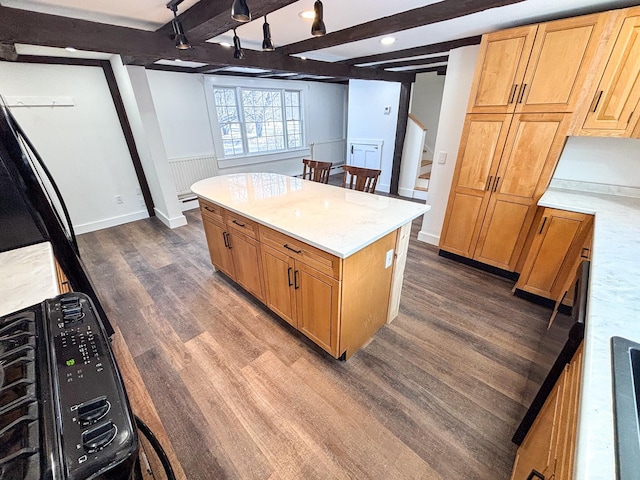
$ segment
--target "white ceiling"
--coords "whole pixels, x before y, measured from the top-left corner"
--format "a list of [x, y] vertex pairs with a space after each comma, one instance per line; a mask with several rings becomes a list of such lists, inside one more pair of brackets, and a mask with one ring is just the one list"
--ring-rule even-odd
[[[307, 58], [326, 61], [338, 61], [350, 58], [360, 57], [463, 38], [522, 24], [531, 23], [551, 17], [575, 15], [598, 9], [621, 8], [638, 2], [627, 0], [526, 0], [516, 4], [489, 10], [464, 17], [398, 32], [393, 35], [397, 40], [393, 45], [385, 46], [380, 43], [380, 37], [363, 40], [299, 54]], [[166, 0], [0, 0], [0, 5], [29, 10], [148, 30], [154, 30], [171, 20], [172, 12], [166, 8]], [[323, 0], [325, 24], [329, 33], [370, 21], [434, 3], [440, 0]], [[281, 46], [310, 38], [311, 21], [300, 18], [298, 14], [305, 10], [312, 10], [314, 0], [300, 0], [268, 15], [274, 44]], [[245, 24], [238, 24], [237, 31], [244, 48], [260, 49], [262, 41], [262, 17]], [[232, 31], [210, 40], [216, 42], [225, 41], [231, 43]], [[198, 0], [186, 0], [178, 7], [181, 13]], [[232, 0], [219, 0], [228, 2], [230, 8]], [[250, 9], [252, 0], [247, 0]]]

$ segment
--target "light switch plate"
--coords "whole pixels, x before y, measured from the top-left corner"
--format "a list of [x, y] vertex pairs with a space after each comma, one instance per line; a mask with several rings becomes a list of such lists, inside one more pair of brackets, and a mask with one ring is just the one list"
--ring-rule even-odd
[[393, 258], [394, 250], [392, 249], [386, 252], [385, 265], [385, 269], [389, 268], [393, 263]]
[[446, 164], [447, 152], [443, 151], [439, 151], [437, 157], [437, 163], [440, 164]]

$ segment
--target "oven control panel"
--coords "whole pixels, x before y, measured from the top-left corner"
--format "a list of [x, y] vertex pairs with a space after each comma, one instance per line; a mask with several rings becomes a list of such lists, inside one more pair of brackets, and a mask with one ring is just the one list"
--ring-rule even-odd
[[108, 465], [135, 455], [138, 447], [136, 431], [122, 382], [103, 326], [89, 297], [83, 294], [71, 292], [45, 302], [51, 348], [51, 363], [57, 383], [57, 413], [62, 425], [62, 446], [67, 478], [87, 478]]

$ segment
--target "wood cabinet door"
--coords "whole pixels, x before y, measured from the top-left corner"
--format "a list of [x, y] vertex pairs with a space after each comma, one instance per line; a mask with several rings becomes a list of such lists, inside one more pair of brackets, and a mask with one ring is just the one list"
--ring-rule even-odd
[[230, 277], [234, 279], [234, 266], [230, 251], [227, 247], [226, 240], [226, 233], [223, 225], [216, 222], [207, 216], [203, 215], [202, 218], [209, 251], [212, 264], [219, 270], [223, 272]]
[[569, 118], [567, 114], [516, 114], [513, 119], [493, 187], [473, 258], [481, 262], [509, 271], [514, 271], [535, 214], [537, 202], [547, 187], [565, 142]]
[[569, 252], [587, 218], [586, 214], [554, 209], [545, 209], [539, 225], [536, 225], [537, 233], [534, 239], [518, 283], [518, 288], [548, 298], [553, 298], [552, 290], [557, 282], [562, 267], [567, 258]]
[[583, 133], [596, 135], [615, 136], [630, 136], [633, 129], [640, 117], [640, 110], [638, 106], [640, 98], [640, 8], [635, 8], [630, 11], [629, 15], [624, 20], [617, 36], [606, 66], [583, 125]]
[[543, 475], [545, 479], [553, 478], [555, 467], [555, 458], [554, 437], [556, 424], [558, 420], [558, 412], [561, 398], [563, 394], [566, 375], [564, 371], [549, 395], [521, 445], [518, 449], [512, 473], [511, 480], [527, 480], [540, 477], [531, 476], [534, 470]]
[[539, 25], [522, 86], [517, 93], [516, 112], [574, 112], [589, 69], [598, 48], [607, 18], [607, 14], [594, 14], [544, 23]]
[[467, 257], [472, 257], [491, 191], [507, 136], [511, 115], [477, 115], [471, 114], [466, 117], [456, 166], [441, 236], [440, 248], [453, 253]]
[[232, 253], [235, 277], [235, 281], [255, 297], [264, 303], [265, 300], [264, 293], [263, 280], [262, 261], [259, 242], [253, 238], [242, 234], [233, 232], [227, 235], [227, 242]]
[[264, 276], [265, 294], [265, 302], [268, 307], [278, 315], [294, 327], [298, 328], [296, 316], [296, 309], [294, 283], [294, 260], [281, 252], [265, 245], [261, 245]]
[[510, 29], [488, 34], [483, 36], [474, 81], [472, 86], [468, 108], [468, 113], [506, 113], [513, 112], [517, 98], [517, 93], [522, 82], [530, 52], [534, 41], [537, 25]]
[[323, 349], [335, 357], [338, 355], [339, 309], [339, 289], [340, 283], [336, 280], [296, 260], [294, 276], [294, 288], [296, 292], [296, 304], [298, 329]]

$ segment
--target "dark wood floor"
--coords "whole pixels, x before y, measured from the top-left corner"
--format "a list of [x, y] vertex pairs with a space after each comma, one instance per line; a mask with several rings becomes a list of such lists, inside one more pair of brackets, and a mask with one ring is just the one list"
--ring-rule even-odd
[[168, 445], [180, 478], [197, 479], [508, 479], [516, 448], [509, 440], [525, 410], [521, 397], [534, 348], [543, 333], [551, 311], [510, 295], [513, 283], [438, 256], [435, 248], [415, 240], [421, 219], [414, 222], [399, 318], [376, 333], [372, 342], [346, 362], [336, 361], [211, 267], [199, 213], [195, 210], [187, 213], [188, 225], [170, 231], [154, 218], [83, 235], [79, 239], [82, 255], [111, 321], [117, 326], [114, 344], [134, 408]]

